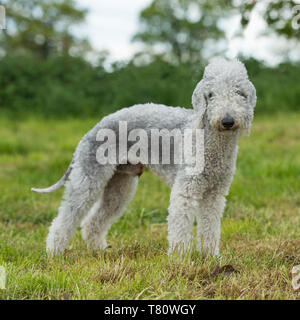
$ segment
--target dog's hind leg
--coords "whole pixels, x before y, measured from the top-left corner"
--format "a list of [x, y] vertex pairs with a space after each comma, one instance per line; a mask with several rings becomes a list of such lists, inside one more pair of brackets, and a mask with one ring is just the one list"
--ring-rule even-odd
[[108, 183], [101, 198], [92, 209], [88, 216], [82, 221], [82, 234], [83, 238], [86, 242], [88, 247], [94, 249], [104, 249], [107, 247], [106, 238], [107, 233], [110, 227], [122, 214], [133, 197], [135, 193], [138, 183], [138, 177], [126, 174], [121, 172], [116, 172]]
[[84, 217], [89, 211], [99, 197], [99, 194], [103, 194], [107, 181], [114, 175], [114, 166], [109, 166], [105, 167], [105, 170], [99, 170], [92, 176], [85, 174], [80, 166], [74, 168], [69, 178], [70, 180], [65, 184], [66, 189], [64, 194], [64, 198], [59, 208], [57, 217], [53, 221], [50, 227], [47, 239], [47, 252], [51, 255], [58, 254], [63, 252], [68, 242], [75, 232], [76, 228]]

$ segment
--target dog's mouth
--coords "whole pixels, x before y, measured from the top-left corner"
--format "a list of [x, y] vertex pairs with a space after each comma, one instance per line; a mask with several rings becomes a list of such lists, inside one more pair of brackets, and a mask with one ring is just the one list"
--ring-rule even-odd
[[239, 129], [240, 126], [237, 124], [235, 124], [231, 127], [224, 127], [221, 123], [220, 121], [217, 127], [218, 131], [221, 132], [236, 131], [238, 129]]

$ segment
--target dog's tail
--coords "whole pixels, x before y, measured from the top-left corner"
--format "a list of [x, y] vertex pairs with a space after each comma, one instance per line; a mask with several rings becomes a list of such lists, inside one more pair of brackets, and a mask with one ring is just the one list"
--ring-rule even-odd
[[41, 194], [54, 192], [63, 186], [64, 186], [73, 168], [72, 166], [73, 162], [74, 161], [72, 161], [67, 170], [64, 174], [60, 180], [53, 185], [47, 188], [42, 189], [32, 188], [31, 187], [31, 191]]

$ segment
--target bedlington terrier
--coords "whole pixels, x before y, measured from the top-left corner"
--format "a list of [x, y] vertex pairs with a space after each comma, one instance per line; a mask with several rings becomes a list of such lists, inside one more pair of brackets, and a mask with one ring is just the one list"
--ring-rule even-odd
[[[54, 186], [44, 189], [31, 189], [39, 194], [52, 192], [65, 185], [64, 198], [58, 211], [58, 215], [52, 222], [47, 239], [47, 251], [50, 255], [62, 253], [77, 227], [81, 224], [83, 238], [89, 247], [95, 249], [103, 249], [107, 247], [106, 238], [107, 232], [114, 221], [119, 218], [134, 195], [138, 184], [138, 179], [144, 168], [147, 168], [163, 180], [171, 189], [168, 223], [169, 254], [175, 252], [174, 248], [182, 248], [185, 254], [191, 247], [191, 234], [195, 218], [197, 223], [197, 249], [203, 254], [219, 255], [220, 225], [227, 194], [232, 181], [235, 170], [238, 137], [243, 133], [249, 134], [256, 103], [256, 90], [249, 80], [245, 66], [238, 60], [228, 61], [224, 59], [216, 59], [205, 68], [203, 79], [197, 85], [192, 96], [193, 109], [188, 109], [149, 103], [122, 109], [105, 117], [81, 139], [77, 147], [70, 165], [63, 177]], [[119, 162], [102, 164], [97, 159], [97, 151], [105, 140], [97, 139], [98, 132], [107, 128], [117, 133], [120, 129], [120, 122], [126, 122], [128, 135], [131, 131], [144, 129], [148, 133], [153, 129], [179, 129], [182, 133], [186, 129], [202, 129], [204, 146], [202, 155], [204, 160], [202, 170], [193, 174], [187, 174], [185, 163], [149, 163], [136, 152], [136, 158], [132, 152], [125, 162], [119, 157]], [[116, 139], [113, 144], [120, 149], [123, 136]], [[128, 143], [125, 152], [133, 145]], [[151, 143], [147, 148], [151, 151]]]

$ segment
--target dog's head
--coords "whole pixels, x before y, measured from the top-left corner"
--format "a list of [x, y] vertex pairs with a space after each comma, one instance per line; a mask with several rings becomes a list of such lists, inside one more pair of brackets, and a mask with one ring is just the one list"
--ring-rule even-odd
[[198, 113], [204, 126], [205, 122], [213, 128], [217, 130], [221, 133], [231, 132], [237, 130], [249, 134], [253, 118], [254, 110], [256, 103], [256, 90], [252, 83], [249, 81], [247, 71], [243, 63], [237, 60], [232, 61], [228, 61], [224, 59], [217, 59], [205, 68], [203, 79], [199, 82], [194, 91], [192, 98], [192, 103], [194, 108]]

